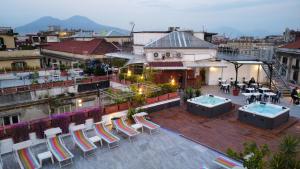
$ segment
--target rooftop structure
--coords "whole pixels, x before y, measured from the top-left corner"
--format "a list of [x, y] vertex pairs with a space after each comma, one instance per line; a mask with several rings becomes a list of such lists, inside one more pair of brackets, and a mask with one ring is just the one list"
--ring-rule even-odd
[[173, 49], [171, 48], [180, 49], [209, 49], [216, 48], [214, 45], [198, 38], [192, 35], [191, 33], [185, 32], [173, 31], [175, 32], [172, 32], [162, 38], [150, 43], [143, 48], [148, 49]]

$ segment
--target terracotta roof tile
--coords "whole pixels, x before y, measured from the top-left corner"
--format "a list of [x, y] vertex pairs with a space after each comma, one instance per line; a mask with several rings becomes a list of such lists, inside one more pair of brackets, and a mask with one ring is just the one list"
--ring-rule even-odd
[[295, 49], [300, 49], [300, 39], [296, 41], [285, 45], [279, 48], [281, 48]]
[[43, 47], [44, 49], [57, 51], [70, 53], [79, 54], [89, 54], [102, 55], [108, 53], [115, 52], [117, 51], [117, 47], [103, 39], [94, 39], [90, 41], [84, 41], [68, 40], [61, 42], [53, 43], [49, 43], [48, 45]]

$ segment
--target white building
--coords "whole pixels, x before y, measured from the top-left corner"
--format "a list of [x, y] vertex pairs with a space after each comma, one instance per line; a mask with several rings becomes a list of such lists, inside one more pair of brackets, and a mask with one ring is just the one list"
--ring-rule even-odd
[[[221, 78], [229, 80], [231, 78], [235, 78], [235, 71], [234, 64], [223, 60], [223, 61], [218, 60], [217, 55], [217, 46], [205, 41], [205, 32], [197, 32], [174, 29], [167, 31], [151, 31], [133, 32], [133, 58], [128, 62], [131, 64], [143, 64], [146, 66], [160, 71], [160, 73], [156, 79], [156, 81], [161, 83], [168, 82], [171, 76], [172, 77], [182, 82], [184, 87], [197, 81], [201, 81], [202, 84], [213, 85], [218, 84], [218, 79]], [[248, 62], [250, 63], [244, 63], [239, 70], [238, 81], [240, 81], [244, 78], [248, 81], [252, 76], [260, 82], [264, 81], [266, 74], [257, 72], [262, 70], [259, 65]], [[107, 56], [113, 57], [117, 55], [114, 54], [108, 54]], [[126, 55], [127, 59], [128, 55]]]

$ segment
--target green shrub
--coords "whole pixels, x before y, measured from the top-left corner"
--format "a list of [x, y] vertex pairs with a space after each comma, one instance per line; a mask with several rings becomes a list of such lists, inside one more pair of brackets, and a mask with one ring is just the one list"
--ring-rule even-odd
[[176, 92], [178, 88], [178, 86], [176, 85], [172, 85], [169, 83], [163, 83], [165, 84], [161, 84], [157, 85], [161, 88], [160, 92], [160, 96], [161, 95], [169, 93]]
[[195, 96], [198, 97], [202, 95], [200, 94], [202, 94], [200, 89], [196, 89], [195, 92]]

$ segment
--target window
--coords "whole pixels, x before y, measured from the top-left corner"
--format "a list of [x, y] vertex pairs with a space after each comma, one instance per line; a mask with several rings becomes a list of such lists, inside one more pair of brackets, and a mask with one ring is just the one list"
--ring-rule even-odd
[[294, 71], [293, 76], [293, 80], [297, 82], [298, 82], [298, 79], [299, 71]]
[[284, 57], [283, 56], [282, 61], [283, 64], [287, 64], [288, 59], [286, 58], [288, 57]]
[[17, 123], [19, 123], [19, 116], [17, 115], [13, 115], [11, 116], [6, 116], [2, 117], [3, 125], [9, 125]]

